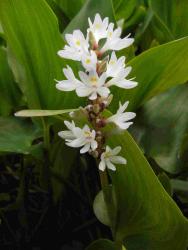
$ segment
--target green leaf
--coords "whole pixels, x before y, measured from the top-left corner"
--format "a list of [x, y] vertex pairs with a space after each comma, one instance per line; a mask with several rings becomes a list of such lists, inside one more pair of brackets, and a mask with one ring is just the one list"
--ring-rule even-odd
[[[171, 35], [171, 39], [175, 39], [183, 37], [188, 35], [188, 17], [187, 13], [188, 5], [188, 1], [186, 0], [180, 0], [182, 1], [176, 0], [150, 0], [150, 5], [156, 18], [155, 25], [158, 25], [159, 30], [162, 26], [166, 28], [167, 32]], [[165, 38], [165, 34], [163, 34], [163, 38]], [[169, 41], [168, 37], [165, 41]], [[155, 33], [156, 35], [159, 33]]]
[[188, 194], [188, 181], [180, 180], [176, 179], [172, 179], [171, 182], [172, 187], [175, 191], [179, 191], [184, 192]]
[[0, 117], [0, 152], [11, 152], [18, 153], [29, 154], [29, 153], [33, 140], [41, 136], [39, 132], [32, 124], [14, 117]]
[[109, 240], [105, 239], [100, 239], [96, 241], [95, 241], [89, 245], [86, 249], [87, 250], [114, 250], [115, 248], [115, 246], [113, 242]]
[[55, 1], [63, 11], [69, 19], [75, 18], [74, 17], [80, 10], [82, 6], [85, 2], [85, 0], [70, 0], [72, 1], [68, 0], [55, 0]]
[[127, 20], [131, 15], [135, 9], [137, 5], [137, 0], [113, 0], [115, 12], [116, 20], [124, 19]]
[[7, 41], [10, 53], [9, 52], [11, 66], [18, 82], [19, 82], [28, 102], [29, 108], [34, 109], [59, 109], [68, 108], [72, 105], [79, 106], [76, 104], [80, 103], [80, 98], [75, 98], [75, 93], [65, 93], [56, 89], [54, 79], [62, 79], [63, 77], [61, 69], [64, 61], [57, 56], [57, 51], [63, 47], [63, 42], [58, 29], [58, 23], [56, 17], [48, 5], [44, 0], [23, 1], [17, 0], [7, 0], [3, 1], [0, 1], [0, 17], [2, 25]]
[[110, 21], [114, 21], [113, 7], [112, 4], [111, 0], [102, 0], [98, 1], [88, 0], [87, 1], [80, 11], [70, 23], [66, 29], [65, 28], [64, 34], [69, 33], [73, 33], [71, 32], [75, 29], [79, 29], [85, 32], [86, 32], [88, 25], [88, 17], [89, 17], [93, 20], [95, 14], [98, 13], [103, 17], [101, 18], [108, 17], [109, 17]]
[[187, 67], [188, 63], [188, 37], [178, 40], [162, 45], [158, 46], [147, 51], [136, 57], [127, 64], [132, 66], [132, 71], [129, 78], [136, 77], [136, 81], [138, 82], [138, 86], [134, 89], [122, 91], [122, 89], [114, 88], [114, 95], [115, 97], [113, 103], [113, 109], [116, 110], [120, 99], [123, 103], [126, 99], [130, 101], [129, 109], [135, 109], [142, 105], [145, 101], [158, 94], [170, 88], [179, 84], [185, 83], [188, 79]]
[[188, 147], [183, 148], [184, 146], [184, 141], [188, 132], [188, 112], [187, 108], [188, 102], [188, 84], [176, 87], [165, 93], [159, 96], [153, 98], [142, 107], [140, 120], [142, 124], [142, 134], [140, 140], [140, 142], [144, 149], [146, 154], [154, 158], [158, 165], [165, 170], [171, 173], [179, 173], [188, 166], [187, 157]]
[[102, 189], [96, 196], [94, 200], [93, 207], [93, 208], [95, 215], [99, 221], [105, 225], [110, 226], [110, 220], [108, 214], [108, 212], [106, 204], [104, 200], [104, 195]]
[[173, 194], [172, 186], [170, 180], [170, 179], [167, 174], [166, 174], [163, 172], [158, 175], [158, 179], [159, 179], [164, 188], [171, 197]]
[[62, 196], [63, 192], [66, 191], [65, 186], [66, 182], [68, 182], [68, 178], [71, 172], [72, 168], [75, 163], [77, 152], [73, 149], [69, 147], [67, 147], [62, 139], [59, 139], [58, 141], [54, 143], [51, 147], [51, 157], [50, 161], [52, 162], [51, 171], [53, 193], [53, 197], [54, 201], [56, 204]]
[[78, 109], [67, 109], [63, 110], [22, 110], [15, 113], [15, 116], [20, 117], [35, 117], [48, 116], [52, 116], [57, 115], [64, 114], [76, 111]]
[[16, 84], [14, 81], [13, 75], [9, 67], [7, 60], [6, 50], [2, 47], [0, 47], [0, 114], [6, 116], [4, 115], [9, 115], [12, 110], [18, 103], [20, 98], [20, 94]]
[[120, 145], [122, 148], [121, 155], [127, 159], [127, 165], [120, 165], [115, 172], [110, 172], [112, 180], [112, 186], [114, 189], [117, 209], [116, 216], [115, 238], [119, 241], [123, 240], [126, 247], [130, 250], [142, 249], [147, 250], [181, 250], [186, 249], [188, 230], [188, 222], [172, 199], [163, 188], [143, 154], [127, 131], [122, 134], [120, 135], [115, 135], [108, 138], [107, 144], [113, 147]]

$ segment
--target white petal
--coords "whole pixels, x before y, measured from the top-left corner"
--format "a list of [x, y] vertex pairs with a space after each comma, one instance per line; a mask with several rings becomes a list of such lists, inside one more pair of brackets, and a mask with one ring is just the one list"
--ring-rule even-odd
[[122, 88], [129, 89], [136, 87], [138, 84], [137, 82], [129, 80], [124, 79], [124, 80], [121, 81], [116, 83], [116, 85]]
[[92, 89], [86, 86], [80, 86], [82, 87], [78, 87], [76, 90], [77, 95], [80, 97], [84, 97], [88, 96], [92, 93]]
[[85, 72], [79, 71], [79, 76], [82, 82], [86, 84], [87, 84], [89, 80], [88, 77], [88, 76]]
[[97, 98], [97, 93], [95, 92], [93, 92], [89, 98], [91, 100], [96, 100]]
[[129, 101], [127, 101], [122, 105], [120, 101], [119, 103], [119, 108], [117, 112], [117, 114], [120, 114], [124, 112], [128, 106], [129, 105]]
[[113, 156], [109, 158], [111, 159], [110, 160], [115, 164], [126, 164], [127, 162], [128, 161], [124, 158], [120, 156]]
[[120, 119], [123, 121], [128, 121], [134, 118], [135, 118], [136, 114], [137, 113], [131, 112], [126, 112], [120, 115], [122, 117]]
[[99, 164], [99, 169], [102, 171], [104, 171], [106, 167], [105, 162], [106, 161], [101, 160]]
[[71, 140], [75, 138], [75, 137], [71, 131], [62, 131], [58, 132], [58, 134], [61, 138], [66, 139], [71, 139]]
[[117, 155], [121, 150], [121, 146], [119, 146], [115, 147], [112, 151], [112, 154], [115, 155]]
[[68, 121], [65, 120], [64, 123], [66, 127], [70, 130], [71, 130], [76, 127], [75, 126], [74, 121], [72, 121], [72, 123]]
[[108, 97], [108, 96], [110, 92], [110, 90], [106, 87], [100, 87], [100, 89], [99, 87], [97, 91], [98, 93], [101, 97], [106, 97], [104, 98]]
[[71, 147], [75, 147], [75, 148], [83, 146], [85, 142], [85, 138], [81, 138], [83, 137], [79, 138], [78, 138], [70, 142], [69, 142], [65, 144]]
[[90, 148], [90, 143], [85, 144], [84, 146], [80, 151], [81, 154], [88, 152]]
[[116, 123], [118, 127], [119, 126], [121, 129], [125, 130], [129, 128], [133, 123], [134, 122], [128, 122], [124, 123], [122, 122], [118, 122], [120, 123]]
[[58, 81], [57, 85], [56, 83], [56, 87], [58, 90], [65, 91], [72, 91], [76, 89], [76, 86], [74, 82], [71, 82], [67, 80], [61, 80], [63, 81]]
[[116, 169], [115, 165], [113, 164], [108, 160], [109, 161], [106, 161], [107, 168], [113, 171], [117, 170]]
[[93, 140], [92, 142], [91, 140], [91, 146], [92, 150], [95, 150], [97, 147], [98, 146], [97, 141]]

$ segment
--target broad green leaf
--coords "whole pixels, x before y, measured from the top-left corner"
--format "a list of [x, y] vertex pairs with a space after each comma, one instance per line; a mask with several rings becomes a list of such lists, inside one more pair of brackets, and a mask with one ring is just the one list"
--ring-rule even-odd
[[176, 39], [188, 35], [188, 17], [187, 13], [188, 5], [188, 1], [186, 0], [180, 0], [182, 1], [176, 0], [150, 0], [150, 5], [156, 19], [155, 24], [156, 25], [158, 25], [158, 28], [163, 27], [161, 26], [166, 27], [167, 32], [171, 35], [171, 39]]
[[14, 117], [0, 117], [0, 152], [10, 152], [27, 154], [31, 151], [30, 150], [33, 140], [42, 135], [40, 133], [32, 124]]
[[188, 102], [188, 86], [187, 84], [174, 88], [167, 92], [163, 94], [153, 98], [143, 106], [143, 108], [140, 113], [140, 118], [142, 125], [142, 134], [140, 142], [144, 149], [147, 155], [155, 159], [155, 160], [160, 167], [171, 173], [178, 173], [185, 169], [188, 165], [187, 157], [188, 147], [183, 148], [184, 140], [188, 132], [188, 112], [187, 108]]
[[175, 191], [179, 191], [184, 192], [188, 194], [188, 181], [175, 179], [172, 179], [171, 182], [172, 187]]
[[186, 248], [188, 232], [188, 222], [174, 202], [164, 189], [155, 175], [145, 157], [127, 131], [120, 135], [114, 135], [107, 139], [107, 144], [113, 147], [120, 145], [122, 148], [121, 155], [127, 159], [127, 165], [118, 165], [116, 172], [110, 172], [112, 180], [112, 184], [115, 193], [117, 210], [116, 215], [116, 224], [115, 229], [116, 233], [115, 238], [119, 241], [123, 240], [125, 245], [128, 250], [135, 250], [139, 249], [150, 250], [185, 250]]
[[115, 246], [113, 242], [109, 240], [105, 239], [100, 239], [96, 241], [95, 241], [89, 245], [86, 249], [87, 250], [114, 250], [115, 248]]
[[88, 0], [86, 2], [80, 11], [70, 23], [66, 29], [65, 28], [64, 34], [69, 33], [73, 33], [71, 32], [75, 29], [80, 29], [86, 33], [86, 31], [88, 27], [88, 17], [90, 17], [92, 21], [93, 20], [96, 13], [97, 13], [101, 14], [102, 18], [107, 17], [109, 17], [110, 21], [114, 21], [114, 17], [113, 10], [112, 1], [110, 0], [102, 0], [98, 1]]
[[84, 4], [86, 0], [70, 0], [72, 1], [68, 0], [54, 0], [59, 6], [63, 11], [69, 19], [75, 18], [74, 17], [80, 10], [83, 4]]
[[22, 110], [15, 113], [15, 116], [20, 117], [35, 117], [48, 116], [52, 116], [57, 115], [64, 114], [76, 111], [78, 109], [67, 109], [63, 110]]
[[114, 7], [115, 11], [116, 20], [123, 19], [127, 20], [131, 15], [135, 9], [137, 5], [137, 0], [113, 0]]
[[59, 26], [59, 28], [60, 32], [64, 32], [63, 31], [67, 25], [68, 25], [69, 21], [68, 17], [65, 15], [60, 7], [55, 1], [56, 0], [46, 0], [46, 1], [51, 8], [55, 14], [58, 20]]
[[105, 225], [110, 226], [110, 219], [109, 219], [107, 207], [105, 202], [104, 199], [103, 191], [101, 190], [96, 196], [93, 203], [93, 208], [95, 215], [99, 221]]
[[162, 45], [158, 46], [147, 51], [136, 57], [127, 64], [132, 66], [132, 71], [129, 78], [136, 77], [136, 81], [138, 82], [138, 86], [136, 88], [128, 90], [124, 90], [114, 87], [114, 95], [115, 97], [113, 101], [114, 106], [113, 107], [115, 111], [117, 107], [119, 100], [123, 101], [129, 100], [130, 102], [129, 109], [134, 109], [142, 105], [145, 101], [158, 94], [170, 88], [179, 84], [185, 83], [188, 79], [187, 64], [188, 66], [188, 37], [178, 40]]
[[72, 106], [77, 106], [76, 104], [80, 102], [79, 98], [74, 98], [75, 94], [61, 92], [55, 88], [55, 83], [54, 79], [62, 80], [63, 76], [61, 69], [64, 61], [57, 56], [57, 51], [63, 47], [62, 39], [58, 29], [58, 25], [56, 17], [48, 5], [44, 0], [23, 1], [17, 0], [5, 0], [0, 2], [0, 18], [10, 52], [10, 62], [18, 83], [19, 82], [28, 102], [29, 108], [33, 109], [60, 109]]
[[74, 149], [71, 148], [66, 146], [63, 140], [60, 138], [58, 141], [53, 143], [51, 147], [51, 160], [50, 158], [51, 164], [51, 174], [53, 193], [53, 198], [55, 203], [58, 202], [61, 197], [62, 197], [63, 191], [66, 191], [66, 185], [65, 185], [72, 169], [73, 165], [74, 163], [75, 165], [75, 160], [77, 153]]
[[2, 47], [0, 47], [0, 114], [6, 116], [4, 115], [9, 115], [12, 110], [17, 103], [18, 105], [20, 98], [20, 94], [17, 86], [15, 82], [14, 81], [13, 75], [9, 67], [7, 60], [6, 50]]
[[158, 179], [159, 179], [164, 188], [171, 197], [173, 194], [172, 186], [170, 180], [170, 179], [167, 174], [166, 174], [163, 172], [158, 175]]

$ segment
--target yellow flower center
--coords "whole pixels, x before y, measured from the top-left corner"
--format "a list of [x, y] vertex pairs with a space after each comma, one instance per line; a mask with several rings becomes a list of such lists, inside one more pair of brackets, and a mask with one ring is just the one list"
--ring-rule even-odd
[[89, 58], [85, 60], [86, 65], [87, 64], [90, 64], [91, 62], [91, 60]]
[[95, 76], [91, 76], [93, 77], [90, 77], [90, 81], [92, 85], [92, 86], [96, 86], [97, 84], [97, 78]]
[[105, 152], [104, 155], [105, 158], [109, 158], [111, 156], [111, 152]]
[[80, 46], [81, 44], [79, 40], [77, 40], [76, 43], [77, 46]]
[[98, 22], [95, 26], [95, 29], [100, 29], [101, 27], [101, 26]]
[[112, 35], [112, 32], [108, 32], [108, 35], [111, 39]]
[[115, 63], [115, 61], [114, 60], [110, 60], [109, 64], [112, 65], [116, 64]]
[[91, 132], [89, 131], [85, 131], [84, 134], [86, 138], [87, 139], [91, 139], [92, 137]]

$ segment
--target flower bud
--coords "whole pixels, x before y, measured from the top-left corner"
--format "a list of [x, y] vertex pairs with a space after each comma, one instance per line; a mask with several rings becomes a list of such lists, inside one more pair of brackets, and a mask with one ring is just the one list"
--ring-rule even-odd
[[94, 104], [93, 107], [93, 111], [96, 115], [97, 114], [100, 112], [100, 104]]
[[89, 43], [92, 49], [95, 50], [98, 48], [98, 45], [92, 32], [90, 30], [89, 35]]
[[109, 56], [106, 56], [98, 65], [98, 66], [97, 70], [99, 75], [106, 71], [107, 67], [107, 63], [109, 60]]
[[97, 120], [96, 118], [96, 123], [99, 128], [101, 128], [105, 126], [106, 124], [106, 119], [104, 118], [98, 118]]

